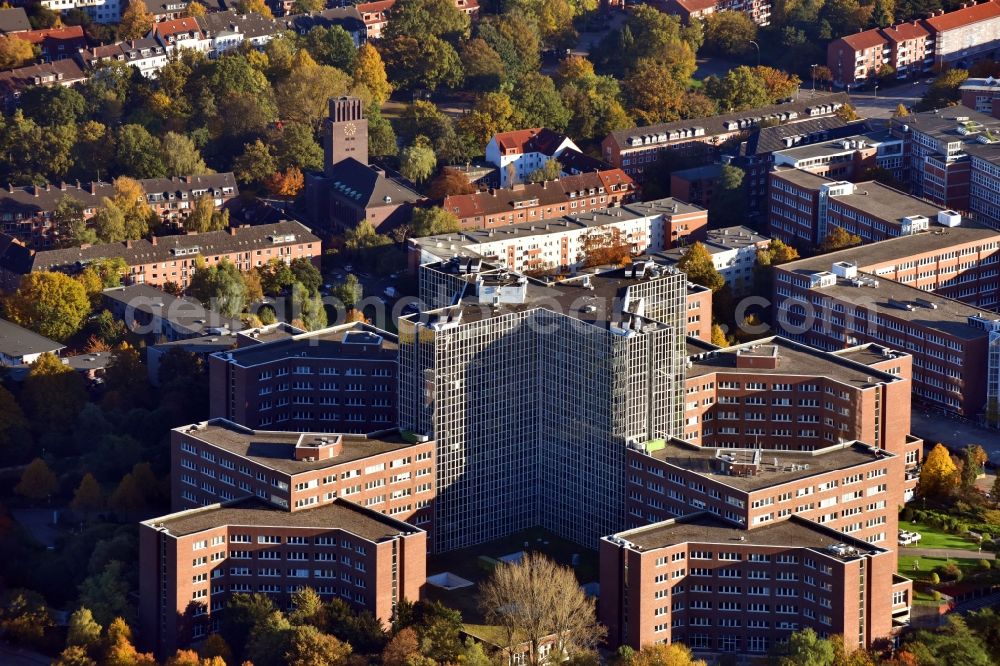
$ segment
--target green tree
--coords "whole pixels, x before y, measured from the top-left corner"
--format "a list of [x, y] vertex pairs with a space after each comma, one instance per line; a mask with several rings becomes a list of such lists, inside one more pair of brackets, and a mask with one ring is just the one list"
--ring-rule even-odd
[[791, 634], [787, 643], [781, 649], [781, 655], [778, 662], [780, 666], [833, 666], [835, 655], [834, 646], [830, 641], [820, 638], [811, 627]]
[[275, 155], [278, 169], [286, 170], [292, 167], [297, 167], [303, 170], [320, 170], [323, 165], [323, 149], [316, 140], [312, 128], [302, 123], [288, 122], [283, 126], [277, 142]]
[[526, 74], [539, 71], [541, 64], [541, 36], [537, 25], [522, 12], [512, 12], [496, 16], [485, 16], [480, 19], [477, 26], [478, 37], [484, 40], [500, 57], [508, 81], [518, 80]]
[[295, 0], [293, 7], [293, 13], [298, 14], [316, 12], [322, 11], [325, 7], [325, 2], [322, 0]]
[[101, 243], [115, 243], [127, 239], [125, 215], [110, 198], [105, 197], [102, 202], [102, 206], [97, 211], [90, 221], [97, 238]]
[[75, 491], [73, 499], [70, 504], [71, 508], [78, 513], [86, 515], [91, 515], [102, 509], [104, 505], [104, 499], [102, 489], [92, 474], [88, 472], [84, 476]]
[[[124, 566], [119, 560], [113, 560], [106, 563], [102, 570], [84, 579], [79, 588], [79, 603], [83, 606], [91, 609], [93, 618], [101, 624], [110, 624], [117, 618], [132, 619], [135, 615], [134, 610], [129, 601], [130, 589]], [[111, 632], [109, 626], [109, 638]]]
[[405, 177], [416, 182], [423, 182], [433, 174], [437, 165], [437, 159], [428, 139], [422, 135], [415, 138], [413, 143], [402, 151], [400, 159], [400, 173]]
[[354, 71], [357, 50], [350, 34], [339, 25], [334, 25], [329, 27], [316, 26], [310, 29], [303, 40], [306, 48], [318, 63], [333, 66], [344, 71], [350, 72]]
[[20, 462], [27, 457], [32, 449], [30, 433], [28, 429], [28, 421], [21, 407], [11, 392], [0, 385], [0, 451], [4, 451], [5, 460], [12, 462]]
[[505, 77], [505, 71], [503, 62], [498, 53], [483, 38], [477, 38], [466, 41], [462, 46], [461, 57], [465, 70], [465, 81], [466, 87], [476, 90], [484, 91], [497, 90]]
[[315, 130], [328, 112], [328, 102], [330, 98], [346, 95], [351, 85], [351, 78], [343, 71], [331, 66], [317, 64], [305, 49], [300, 49], [293, 59], [291, 72], [275, 86], [275, 93], [278, 109], [283, 120], [301, 123]]
[[455, 44], [469, 36], [470, 18], [450, 0], [399, 0], [392, 8], [389, 22], [385, 29], [385, 37], [391, 39], [400, 36], [440, 38]]
[[895, 4], [894, 0], [874, 0], [871, 16], [870, 27], [885, 28], [891, 26], [895, 23], [893, 12], [895, 8]]
[[321, 629], [325, 623], [325, 611], [322, 599], [312, 587], [304, 587], [291, 594], [292, 609], [289, 615], [290, 622], [297, 625], [308, 624]]
[[368, 123], [368, 144], [369, 154], [374, 157], [396, 156], [398, 150], [395, 133], [389, 121], [383, 117], [379, 109], [370, 107], [367, 113]]
[[398, 83], [402, 89], [424, 88], [433, 91], [442, 86], [452, 88], [458, 87], [461, 83], [464, 75], [460, 58], [454, 47], [448, 42], [433, 36], [418, 39], [410, 36], [398, 36], [385, 42], [382, 51], [389, 80]]
[[35, 120], [40, 126], [49, 127], [76, 124], [86, 111], [86, 101], [81, 93], [75, 89], [59, 86], [38, 85], [29, 87], [22, 92], [18, 100], [18, 104], [25, 114]]
[[[115, 156], [116, 167], [119, 173], [123, 173], [139, 179], [156, 178], [168, 176], [161, 151], [161, 144], [144, 126], [137, 124], [125, 124], [117, 132]], [[138, 3], [145, 7], [141, 0], [132, 0], [133, 4]]]
[[687, 274], [688, 280], [708, 288], [715, 292], [721, 289], [725, 284], [725, 280], [713, 264], [711, 255], [701, 242], [696, 242], [686, 250], [677, 264], [678, 268]]
[[246, 645], [255, 626], [260, 623], [275, 610], [273, 602], [267, 595], [260, 593], [249, 594], [237, 593], [231, 596], [226, 606], [226, 612], [221, 615], [219, 632], [228, 645], [232, 646], [237, 650]]
[[84, 219], [84, 205], [74, 198], [66, 196], [62, 198], [54, 210], [52, 216], [52, 223], [56, 236], [56, 243], [61, 247], [79, 247], [84, 244], [92, 244], [97, 242], [97, 237], [93, 230], [88, 227]]
[[49, 498], [58, 490], [58, 480], [56, 476], [44, 461], [40, 458], [35, 458], [25, 469], [18, 484], [14, 488], [14, 492], [26, 498], [37, 501]]
[[303, 285], [311, 295], [318, 292], [323, 282], [321, 273], [309, 259], [305, 258], [296, 258], [291, 261], [290, 268], [294, 281]]
[[571, 112], [565, 107], [552, 79], [538, 72], [525, 74], [519, 81], [513, 91], [511, 99], [515, 107], [514, 123], [523, 127], [546, 127], [559, 131], [565, 130], [572, 116]]
[[968, 70], [953, 68], [942, 71], [933, 81], [920, 101], [915, 105], [918, 111], [937, 109], [956, 104], [960, 98], [959, 86], [969, 77]]
[[744, 218], [745, 197], [744, 178], [745, 174], [743, 170], [738, 167], [726, 163], [722, 168], [718, 182], [712, 193], [709, 209], [709, 223], [714, 227], [724, 227], [739, 224]]
[[34, 423], [46, 429], [61, 429], [67, 427], [73, 423], [86, 402], [86, 391], [82, 377], [52, 354], [45, 353], [33, 364], [24, 384], [23, 401]]
[[388, 237], [377, 233], [373, 225], [367, 220], [362, 220], [357, 226], [352, 229], [348, 229], [345, 234], [345, 246], [348, 250], [357, 252], [386, 245], [392, 242]]
[[233, 169], [235, 175], [241, 183], [261, 183], [274, 173], [277, 169], [277, 164], [268, 147], [262, 140], [258, 139], [251, 143], [245, 144], [243, 154], [236, 159]]
[[294, 319], [300, 319], [305, 329], [311, 331], [325, 328], [327, 324], [326, 312], [321, 299], [318, 293], [311, 294], [305, 286], [297, 282], [292, 287], [291, 293], [293, 312], [297, 315]]
[[77, 281], [62, 273], [52, 272], [40, 272], [27, 274], [22, 278], [19, 287], [5, 302], [6, 317], [15, 323], [58, 341], [65, 341], [80, 329], [90, 311], [90, 302], [83, 286]]
[[310, 625], [292, 627], [290, 633], [287, 650], [284, 655], [284, 663], [290, 666], [340, 666], [346, 662], [352, 651], [350, 645], [342, 642]]
[[943, 626], [933, 630], [919, 630], [908, 634], [904, 640], [903, 648], [914, 655], [917, 664], [961, 664], [965, 666], [988, 666], [995, 663], [991, 660], [989, 651], [981, 638], [971, 631], [962, 615], [952, 614], [947, 616]]
[[247, 288], [239, 269], [232, 263], [224, 259], [213, 266], [197, 268], [191, 279], [188, 290], [190, 294], [207, 306], [228, 317], [235, 317], [245, 310], [247, 302]]
[[358, 280], [353, 274], [347, 274], [343, 282], [336, 285], [333, 290], [333, 295], [341, 301], [347, 309], [353, 309], [363, 298], [363, 287]]
[[142, 0], [131, 0], [122, 14], [118, 29], [118, 37], [123, 40], [135, 40], [143, 37], [150, 32], [152, 27], [156, 20]]
[[147, 504], [142, 491], [138, 482], [133, 474], [127, 473], [123, 477], [109, 499], [109, 507], [121, 515], [136, 514], [147, 510]]
[[212, 172], [206, 165], [196, 145], [188, 136], [174, 132], [166, 132], [161, 141], [161, 149], [165, 168], [167, 175], [172, 176], [204, 175]]
[[958, 472], [949, 452], [942, 444], [938, 443], [925, 458], [921, 467], [917, 490], [920, 496], [930, 498], [939, 498], [946, 497], [952, 493], [958, 483]]
[[747, 53], [751, 47], [750, 41], [755, 40], [757, 36], [757, 25], [745, 14], [741, 12], [716, 12], [707, 16], [705, 20], [705, 43], [706, 49], [719, 55], [728, 56], [741, 56]]
[[673, 77], [668, 66], [651, 59], [643, 59], [638, 61], [623, 83], [623, 91], [628, 102], [630, 113], [643, 123], [649, 124], [679, 120], [685, 85]]
[[411, 232], [414, 237], [423, 237], [456, 232], [460, 230], [460, 224], [455, 215], [439, 206], [420, 208], [414, 210], [411, 222]]
[[282, 293], [284, 289], [289, 288], [296, 280], [295, 276], [290, 266], [280, 259], [276, 258], [270, 260], [263, 266], [259, 270], [261, 285], [263, 292], [268, 295], [276, 296]]
[[92, 649], [100, 643], [102, 627], [93, 617], [92, 611], [85, 607], [80, 607], [70, 615], [67, 637], [67, 646], [81, 646], [87, 649]]
[[214, 200], [211, 195], [206, 194], [197, 199], [190, 213], [184, 220], [184, 229], [189, 232], [193, 231], [201, 233], [209, 231], [225, 230], [228, 226], [228, 211], [216, 211]]
[[274, 611], [255, 625], [246, 650], [248, 658], [257, 666], [284, 666], [288, 661], [287, 657], [289, 650], [293, 627], [280, 611]]

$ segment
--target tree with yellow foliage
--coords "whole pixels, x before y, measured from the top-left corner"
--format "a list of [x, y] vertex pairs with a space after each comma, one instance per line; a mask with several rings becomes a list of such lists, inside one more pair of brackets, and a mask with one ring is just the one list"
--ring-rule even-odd
[[958, 481], [958, 470], [947, 448], [939, 442], [925, 458], [920, 471], [917, 493], [923, 498], [939, 498], [946, 497], [956, 488]]
[[104, 666], [156, 666], [156, 661], [152, 654], [146, 653], [139, 653], [131, 642], [131, 630], [123, 618], [117, 616], [108, 627], [106, 638], [107, 649], [103, 662]]
[[92, 307], [85, 288], [81, 283], [65, 274], [57, 272], [38, 272], [25, 275], [16, 291], [6, 299], [5, 308], [6, 318], [21, 326], [28, 328], [42, 335], [63, 342], [79, 331]]
[[36, 55], [33, 45], [28, 41], [12, 35], [0, 35], [0, 70], [13, 69], [27, 65], [34, 61]]
[[133, 40], [142, 38], [152, 30], [155, 18], [142, 0], [130, 0], [128, 7], [123, 11], [118, 30], [118, 38], [124, 40]]
[[727, 347], [731, 345], [724, 331], [720, 325], [716, 323], [713, 323], [711, 329], [711, 340], [712, 344], [721, 347]]
[[707, 666], [706, 661], [694, 659], [691, 650], [686, 646], [680, 643], [665, 644], [659, 643], [645, 646], [631, 657], [628, 666]]
[[393, 88], [388, 79], [382, 58], [378, 51], [370, 44], [366, 42], [358, 49], [355, 61], [355, 68], [353, 74], [353, 81], [356, 86], [362, 86], [368, 90], [371, 95], [373, 104], [380, 107], [388, 100]]

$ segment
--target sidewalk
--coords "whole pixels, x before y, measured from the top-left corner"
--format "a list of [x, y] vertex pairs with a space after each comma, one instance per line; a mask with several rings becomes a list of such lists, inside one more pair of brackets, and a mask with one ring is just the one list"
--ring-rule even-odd
[[954, 559], [978, 559], [996, 560], [996, 553], [989, 551], [976, 551], [960, 549], [928, 548], [920, 548], [900, 547], [898, 550], [899, 555], [925, 557], [940, 557]]

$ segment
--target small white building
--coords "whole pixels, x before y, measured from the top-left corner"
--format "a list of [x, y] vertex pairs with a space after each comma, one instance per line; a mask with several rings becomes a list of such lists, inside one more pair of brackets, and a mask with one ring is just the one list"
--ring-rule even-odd
[[485, 160], [498, 168], [501, 188], [513, 183], [524, 182], [530, 174], [543, 166], [549, 161], [558, 158], [567, 148], [580, 153], [578, 146], [568, 137], [545, 128], [534, 128], [498, 133], [491, 139], [485, 150]]
[[4, 319], [0, 319], [0, 366], [9, 367], [32, 364], [44, 353], [58, 354], [65, 347], [61, 344]]
[[[751, 287], [758, 250], [769, 246], [772, 239], [744, 226], [731, 227], [707, 230], [706, 237], [700, 241], [711, 256], [714, 266], [735, 293], [739, 293]], [[688, 248], [677, 248], [661, 253], [663, 257], [675, 262], [680, 260]]]

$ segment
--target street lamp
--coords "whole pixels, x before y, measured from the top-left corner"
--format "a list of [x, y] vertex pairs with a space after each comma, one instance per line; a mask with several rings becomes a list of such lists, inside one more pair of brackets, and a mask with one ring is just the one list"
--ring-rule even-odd
[[811, 67], [812, 89], [813, 94], [815, 94], [815, 68], [819, 65], [815, 64], [814, 63]]
[[760, 48], [758, 44], [753, 40], [748, 40], [750, 44], [754, 46], [756, 50], [757, 60], [757, 65], [759, 68], [760, 64]]

